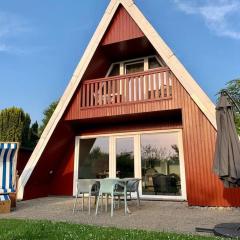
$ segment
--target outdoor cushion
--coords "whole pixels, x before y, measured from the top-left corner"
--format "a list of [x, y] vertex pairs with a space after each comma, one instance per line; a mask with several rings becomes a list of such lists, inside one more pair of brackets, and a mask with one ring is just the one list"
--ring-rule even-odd
[[15, 177], [16, 165], [16, 159], [17, 143], [0, 143], [0, 194], [3, 193], [9, 193], [14, 191], [14, 187], [15, 181], [14, 182]]
[[5, 201], [10, 200], [10, 199], [9, 195], [0, 195], [0, 201]]

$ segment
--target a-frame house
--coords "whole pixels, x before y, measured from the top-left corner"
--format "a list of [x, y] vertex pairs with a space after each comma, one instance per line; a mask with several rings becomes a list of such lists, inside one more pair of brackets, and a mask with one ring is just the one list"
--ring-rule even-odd
[[163, 199], [186, 200], [189, 205], [212, 206], [240, 206], [240, 197], [235, 197], [239, 190], [224, 189], [221, 183], [212, 172], [212, 164], [215, 146], [216, 129], [215, 114], [215, 106], [191, 76], [143, 15], [132, 0], [111, 0], [102, 18], [55, 111], [41, 137], [19, 180], [18, 189], [18, 199], [27, 199], [52, 195], [75, 195], [75, 183], [78, 178], [128, 177], [138, 177], [142, 179], [140, 186], [141, 197], [145, 199]]

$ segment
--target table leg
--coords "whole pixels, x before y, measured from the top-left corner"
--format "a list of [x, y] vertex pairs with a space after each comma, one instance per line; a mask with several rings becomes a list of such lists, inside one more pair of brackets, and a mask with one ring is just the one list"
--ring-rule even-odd
[[128, 207], [127, 200], [127, 182], [125, 185], [124, 191], [125, 205], [125, 215], [126, 213], [131, 214], [131, 212]]
[[124, 199], [125, 211], [125, 215], [126, 215], [128, 211], [127, 200], [127, 186], [125, 183], [124, 188]]

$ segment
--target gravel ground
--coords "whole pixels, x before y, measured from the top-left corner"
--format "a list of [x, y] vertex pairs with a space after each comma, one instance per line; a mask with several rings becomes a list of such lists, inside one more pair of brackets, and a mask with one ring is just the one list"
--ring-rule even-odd
[[182, 233], [195, 233], [195, 227], [212, 228], [218, 223], [229, 222], [240, 222], [240, 208], [216, 208], [188, 207], [186, 202], [154, 201], [141, 201], [141, 206], [137, 207], [136, 201], [127, 202], [132, 213], [125, 216], [124, 213], [123, 203], [119, 209], [115, 210], [113, 218], [110, 217], [110, 212], [99, 212], [99, 216], [95, 216], [93, 209], [90, 217], [87, 212], [76, 211], [73, 215], [72, 210], [74, 200], [73, 198], [57, 197], [50, 197], [26, 201], [18, 202], [17, 206], [17, 210], [8, 214], [4, 214], [0, 215], [0, 218], [29, 219], [44, 219], [56, 221], [65, 221], [74, 223], [89, 224], [94, 225], [109, 226], [121, 228], [129, 228], [140, 229], [175, 232]]

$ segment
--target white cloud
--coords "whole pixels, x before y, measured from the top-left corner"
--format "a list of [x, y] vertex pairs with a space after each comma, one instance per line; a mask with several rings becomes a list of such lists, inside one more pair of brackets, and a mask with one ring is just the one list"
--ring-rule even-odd
[[240, 21], [239, 15], [240, 11], [240, 0], [191, 0], [193, 1], [187, 0], [174, 0], [174, 1], [178, 8], [180, 10], [187, 14], [194, 15], [198, 15], [203, 18], [208, 28], [220, 36], [224, 36], [229, 37], [235, 39], [240, 39], [240, 26], [237, 26], [236, 21], [234, 22], [236, 18]]
[[11, 40], [12, 40], [21, 34], [28, 32], [30, 29], [25, 21], [21, 18], [9, 13], [4, 12], [0, 12], [0, 52], [4, 52], [13, 53], [19, 54], [22, 50], [16, 46], [12, 44], [10, 44]]

